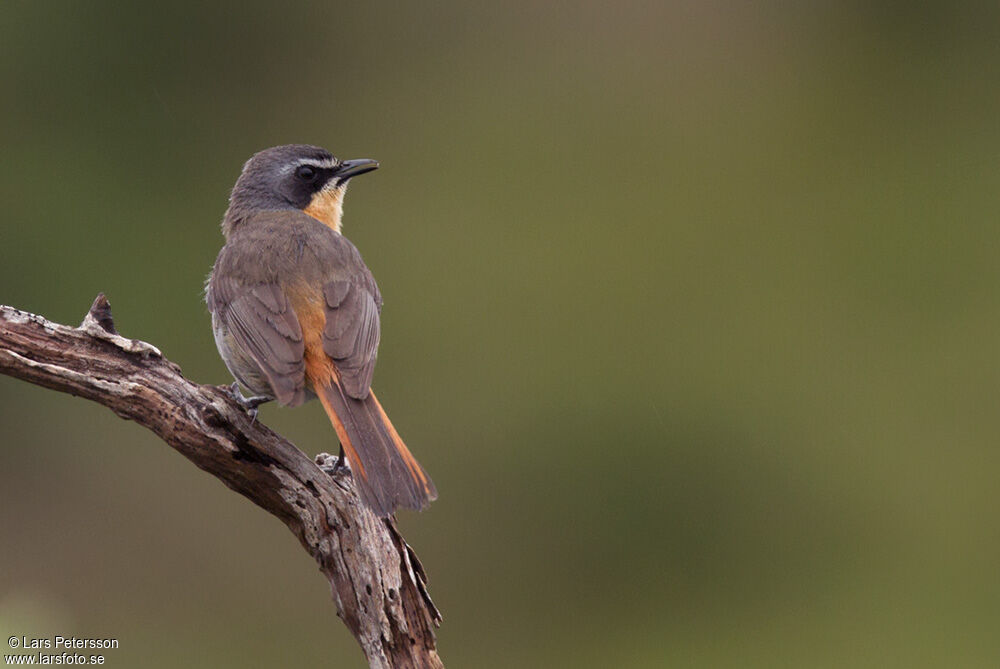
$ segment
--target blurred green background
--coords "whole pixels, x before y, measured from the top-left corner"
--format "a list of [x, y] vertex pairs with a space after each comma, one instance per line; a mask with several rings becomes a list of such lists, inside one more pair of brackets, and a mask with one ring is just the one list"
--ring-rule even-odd
[[[293, 141], [321, 144], [342, 157], [377, 157], [383, 169], [354, 183], [348, 197], [344, 231], [360, 248], [384, 293], [383, 338], [374, 386], [403, 435], [435, 479], [442, 496], [426, 514], [402, 514], [401, 525], [429, 570], [431, 592], [445, 616], [438, 644], [452, 667], [986, 667], [1000, 664], [999, 262], [1000, 12], [994, 3], [726, 2], [161, 3], [8, 2], [0, 8], [0, 302], [77, 324], [98, 291], [108, 293], [120, 332], [155, 343], [195, 381], [222, 384], [231, 380], [216, 353], [200, 290], [222, 241], [218, 224], [243, 161], [260, 148]], [[363, 666], [363, 657], [338, 619], [324, 579], [285, 527], [192, 466], [146, 431], [91, 403], [0, 376], [0, 633], [117, 637], [122, 648], [107, 653], [109, 667]], [[265, 406], [260, 418], [312, 454], [337, 448], [318, 403], [297, 410]]]

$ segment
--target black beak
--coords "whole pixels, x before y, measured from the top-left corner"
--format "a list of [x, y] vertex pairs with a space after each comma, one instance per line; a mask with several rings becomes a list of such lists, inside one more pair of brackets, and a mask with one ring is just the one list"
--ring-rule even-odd
[[334, 170], [332, 176], [336, 181], [336, 185], [340, 186], [344, 184], [353, 177], [376, 170], [380, 166], [377, 161], [370, 159], [352, 159], [340, 163]]

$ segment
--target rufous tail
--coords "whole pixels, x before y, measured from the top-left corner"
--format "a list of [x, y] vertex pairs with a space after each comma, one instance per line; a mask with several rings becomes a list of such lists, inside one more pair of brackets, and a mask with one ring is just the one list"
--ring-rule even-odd
[[421, 510], [437, 497], [437, 491], [432, 481], [401, 439], [373, 392], [362, 401], [346, 395], [335, 377], [328, 385], [316, 385], [315, 390], [339, 438], [361, 498], [379, 517], [388, 517], [399, 507]]

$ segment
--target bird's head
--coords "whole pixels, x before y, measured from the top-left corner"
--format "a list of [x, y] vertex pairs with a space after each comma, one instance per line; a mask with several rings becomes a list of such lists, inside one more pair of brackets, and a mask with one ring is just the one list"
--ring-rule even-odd
[[259, 211], [290, 209], [301, 210], [335, 230], [340, 232], [344, 193], [350, 178], [378, 169], [378, 162], [368, 159], [339, 160], [328, 151], [316, 146], [295, 144], [272, 147], [256, 154], [247, 161], [231, 193], [229, 206], [223, 220], [223, 231], [227, 236], [240, 221]]

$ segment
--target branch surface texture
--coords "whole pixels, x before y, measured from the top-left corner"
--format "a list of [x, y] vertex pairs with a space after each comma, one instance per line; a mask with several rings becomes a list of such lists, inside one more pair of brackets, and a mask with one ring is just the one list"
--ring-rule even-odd
[[349, 470], [333, 471], [337, 458], [322, 453], [313, 461], [287, 440], [251, 418], [231, 399], [227, 387], [193, 384], [152, 345], [120, 336], [115, 330], [108, 301], [99, 294], [79, 328], [53, 323], [39, 316], [0, 304], [0, 372], [47, 388], [90, 399], [111, 409], [119, 416], [145, 426], [196, 465], [284, 522], [314, 559], [329, 582], [338, 613], [359, 644], [372, 668], [441, 668], [434, 631], [442, 618], [428, 595], [424, 568], [398, 531], [394, 519], [379, 519], [357, 498]]

